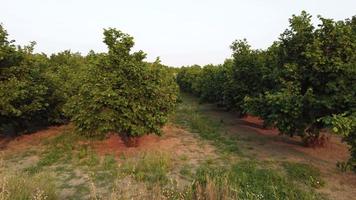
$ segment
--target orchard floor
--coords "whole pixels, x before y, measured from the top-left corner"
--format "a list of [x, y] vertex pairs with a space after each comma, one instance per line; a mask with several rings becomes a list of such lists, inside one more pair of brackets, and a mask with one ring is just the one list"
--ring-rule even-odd
[[[14, 138], [0, 138], [0, 145], [1, 163], [0, 168], [0, 198], [8, 191], [19, 191], [13, 186], [9, 185], [9, 181], [17, 177], [21, 179], [29, 179], [32, 186], [24, 186], [31, 192], [50, 185], [54, 189], [47, 199], [191, 199], [192, 195], [197, 199], [227, 199], [228, 194], [212, 184], [206, 184], [203, 189], [194, 185], [207, 175], [199, 176], [200, 172], [206, 170], [227, 169], [240, 163], [247, 163], [252, 168], [256, 166], [256, 171], [251, 171], [247, 168], [241, 168], [244, 172], [239, 177], [252, 185], [250, 189], [239, 184], [239, 199], [273, 199], [266, 184], [276, 184], [276, 190], [280, 190], [278, 183], [287, 190], [296, 189], [305, 196], [278, 196], [282, 199], [328, 199], [347, 200], [356, 199], [356, 175], [351, 172], [341, 172], [336, 166], [337, 161], [347, 161], [349, 154], [346, 146], [337, 136], [330, 136], [330, 140], [324, 148], [307, 148], [302, 146], [299, 138], [292, 138], [279, 135], [277, 130], [262, 128], [261, 121], [254, 117], [239, 119], [233, 113], [225, 112], [209, 104], [197, 104], [198, 100], [192, 97], [183, 95], [183, 102], [179, 105], [175, 114], [171, 117], [170, 121], [162, 130], [163, 136], [148, 135], [140, 138], [138, 147], [126, 147], [121, 139], [116, 134], [110, 134], [105, 140], [88, 140], [74, 134], [72, 125], [52, 127], [30, 134]], [[269, 170], [273, 175], [265, 177], [264, 170]], [[202, 193], [197, 196], [190, 193]], [[39, 180], [45, 178], [44, 184]], [[15, 194], [14, 198], [22, 199]], [[309, 192], [314, 195], [308, 197]], [[22, 189], [24, 185], [18, 184]]]

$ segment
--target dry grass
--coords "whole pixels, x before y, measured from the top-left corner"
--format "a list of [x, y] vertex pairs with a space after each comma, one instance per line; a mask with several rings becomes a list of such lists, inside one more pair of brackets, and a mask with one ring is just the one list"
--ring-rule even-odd
[[5, 164], [1, 155], [0, 158], [0, 200], [25, 200], [29, 199], [38, 200], [47, 200], [58, 199], [55, 190], [55, 186], [50, 174], [46, 173], [40, 173], [33, 176], [28, 175], [23, 173], [19, 173], [13, 172], [5, 168]]

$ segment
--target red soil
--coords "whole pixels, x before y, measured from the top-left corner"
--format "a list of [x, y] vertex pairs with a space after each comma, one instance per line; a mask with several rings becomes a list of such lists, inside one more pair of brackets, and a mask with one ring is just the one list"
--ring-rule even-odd
[[52, 126], [34, 133], [28, 134], [23, 135], [15, 137], [0, 137], [0, 150], [19, 151], [29, 148], [31, 146], [39, 145], [41, 141], [42, 140], [60, 133], [67, 127], [65, 126]]
[[249, 126], [250, 129], [252, 129], [258, 133], [267, 137], [270, 137], [272, 141], [271, 145], [282, 146], [302, 152], [313, 158], [319, 159], [332, 162], [349, 160], [348, 159], [350, 156], [347, 145], [341, 141], [341, 138], [335, 135], [330, 134], [325, 132], [323, 134], [327, 135], [329, 139], [324, 146], [320, 147], [320, 146], [314, 148], [308, 147], [303, 146], [302, 142], [300, 137], [291, 137], [287, 136], [281, 137], [279, 131], [275, 128], [263, 128], [263, 120], [258, 117], [249, 115], [242, 119], [247, 123], [251, 123], [257, 126]]
[[164, 135], [163, 137], [151, 134], [152, 135], [145, 135], [138, 138], [138, 147], [128, 147], [125, 143], [123, 139], [117, 134], [109, 134], [107, 138], [102, 141], [96, 141], [92, 143], [95, 150], [101, 155], [110, 154], [114, 154], [115, 156], [119, 156], [123, 154], [129, 155], [144, 151], [167, 150], [172, 149], [180, 142], [178, 138], [172, 137], [176, 132], [171, 130], [174, 128], [166, 125], [163, 129]]

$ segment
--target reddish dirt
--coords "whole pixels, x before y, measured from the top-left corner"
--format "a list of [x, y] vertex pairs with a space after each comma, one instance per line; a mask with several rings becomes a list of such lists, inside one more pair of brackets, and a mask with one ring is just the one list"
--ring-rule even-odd
[[31, 146], [35, 146], [40, 144], [42, 140], [61, 133], [68, 126], [51, 126], [44, 129], [34, 133], [28, 134], [23, 135], [15, 137], [0, 137], [0, 150], [6, 150], [10, 152], [16, 152], [21, 151], [27, 149]]
[[[182, 146], [188, 146], [190, 147], [185, 149], [189, 150], [190, 149], [195, 149], [198, 145], [198, 140], [196, 139], [190, 134], [178, 128], [173, 126], [168, 125], [163, 128], [163, 136], [152, 135], [154, 134], [142, 136], [138, 140], [138, 147], [130, 147], [126, 146], [122, 138], [116, 134], [110, 134], [105, 140], [101, 141], [96, 141], [92, 143], [94, 148], [100, 155], [111, 154], [116, 156], [125, 155], [132, 155], [140, 152], [153, 151], [158, 151], [173, 152], [179, 154], [190, 153], [181, 151]], [[185, 144], [184, 141], [188, 141], [189, 144]], [[214, 150], [209, 151], [208, 149], [207, 153], [211, 152]]]
[[[93, 147], [96, 152], [100, 155], [110, 154], [119, 157], [122, 155], [128, 156], [143, 152], [152, 151], [161, 151], [173, 153], [175, 155], [179, 156], [183, 155], [187, 156], [194, 161], [198, 161], [208, 156], [213, 157], [215, 156], [215, 148], [207, 144], [201, 145], [200, 140], [196, 138], [190, 133], [171, 125], [168, 125], [162, 128], [163, 135], [159, 136], [151, 134], [143, 136], [138, 139], [138, 147], [127, 147], [121, 137], [117, 134], [109, 134], [106, 139], [99, 141], [80, 141], [79, 144], [88, 144]], [[40, 148], [41, 142], [45, 139], [63, 133], [65, 130], [73, 128], [69, 125], [64, 125], [62, 126], [53, 126], [37, 132], [12, 138], [0, 138], [0, 152], [2, 152], [9, 156], [35, 147], [36, 149]]]
[[272, 135], [270, 134], [277, 135], [279, 134], [279, 131], [277, 129], [273, 128], [263, 128], [263, 120], [258, 117], [250, 115], [245, 116], [247, 117], [242, 118], [242, 121], [245, 122], [245, 126], [248, 126], [256, 131], [261, 134], [268, 135]]
[[250, 128], [262, 135], [269, 136], [275, 141], [272, 142], [276, 145], [286, 145], [286, 147], [291, 148], [304, 153], [311, 157], [317, 159], [321, 159], [321, 160], [334, 162], [338, 161], [347, 160], [349, 157], [349, 152], [346, 144], [342, 142], [340, 137], [324, 132], [323, 134], [326, 135], [329, 139], [326, 144], [322, 147], [318, 147], [314, 148], [306, 147], [302, 145], [300, 137], [290, 137], [286, 136], [282, 137], [279, 132], [276, 128], [262, 128], [263, 124], [263, 119], [262, 121], [259, 117], [251, 116], [250, 115], [242, 119], [244, 122], [255, 124], [255, 126], [251, 126]]
[[147, 146], [156, 146], [157, 141], [159, 140], [158, 136], [152, 135], [147, 135], [143, 136], [138, 139], [138, 146], [136, 147], [128, 147], [125, 143], [123, 139], [117, 134], [108, 134], [107, 138], [101, 141], [96, 141], [92, 143], [92, 144], [97, 152], [101, 155], [109, 154], [120, 155], [124, 153], [125, 154], [130, 154], [135, 153], [142, 150], [143, 149], [147, 148]]

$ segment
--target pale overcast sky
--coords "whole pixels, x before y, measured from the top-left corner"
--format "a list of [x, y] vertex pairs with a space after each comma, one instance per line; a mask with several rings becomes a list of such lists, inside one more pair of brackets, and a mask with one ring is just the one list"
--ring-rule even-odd
[[26, 44], [30, 41], [37, 41], [36, 52], [54, 53], [68, 49], [85, 54], [91, 49], [97, 52], [106, 51], [106, 46], [102, 43], [103, 37], [103, 28], [114, 27], [132, 35], [135, 39], [135, 50], [141, 49], [148, 54], [148, 61], [152, 61], [159, 55], [163, 63], [172, 66], [178, 66], [196, 64], [222, 63], [225, 59], [231, 56], [230, 45], [235, 39], [246, 38], [254, 48], [265, 48], [272, 44], [288, 26], [288, 18], [305, 10], [313, 15], [315, 21], [318, 14], [324, 17], [340, 20], [356, 15], [356, 0], [220, 0], [129, 0], [123, 1], [117, 0], [0, 0], [0, 21], [5, 27], [10, 35], [10, 39], [15, 39], [18, 44]]

